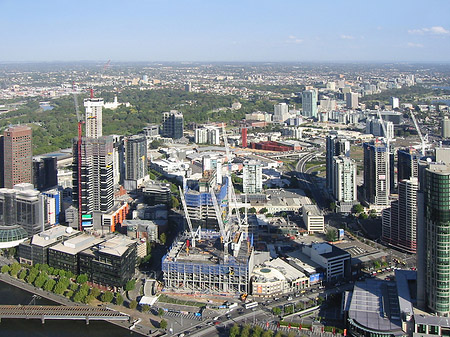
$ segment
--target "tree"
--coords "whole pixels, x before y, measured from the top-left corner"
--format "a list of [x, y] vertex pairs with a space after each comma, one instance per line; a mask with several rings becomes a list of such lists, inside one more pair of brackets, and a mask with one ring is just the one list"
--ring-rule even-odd
[[27, 269], [23, 269], [20, 273], [19, 275], [19, 279], [24, 280], [27, 275]]
[[359, 216], [360, 218], [364, 220], [368, 218], [368, 215], [365, 213], [361, 213]]
[[251, 337], [260, 337], [262, 335], [263, 329], [259, 326], [257, 325], [253, 327], [252, 332], [252, 333]]
[[269, 210], [265, 207], [264, 207], [258, 212], [261, 214], [267, 213], [268, 211]]
[[38, 277], [35, 279], [34, 284], [36, 287], [41, 288], [42, 288], [44, 284], [48, 279], [48, 275], [44, 273], [40, 273]]
[[256, 212], [256, 211], [255, 207], [252, 207], [248, 209], [248, 213], [255, 214]]
[[97, 297], [100, 296], [101, 292], [100, 289], [99, 289], [95, 287], [93, 287], [92, 289], [91, 287], [90, 294], [91, 295], [95, 298], [99, 298]]
[[150, 306], [146, 304], [145, 303], [142, 307], [142, 312], [147, 313], [149, 312], [150, 308]]
[[126, 291], [130, 291], [135, 289], [136, 282], [137, 281], [133, 279], [131, 280], [130, 280], [126, 283], [125, 288]]
[[122, 305], [124, 301], [123, 297], [119, 292], [118, 294], [117, 292], [115, 301], [117, 305]]
[[250, 326], [248, 325], [246, 325], [242, 328], [240, 337], [249, 337], [250, 335]]
[[276, 337], [283, 337], [283, 333], [280, 331], [278, 331], [275, 336]]
[[293, 304], [288, 304], [290, 305], [286, 305], [284, 308], [284, 312], [285, 314], [289, 314], [293, 313], [294, 309], [294, 308]]
[[[229, 336], [230, 337], [238, 337], [240, 332], [240, 328], [238, 324], [235, 323], [230, 329]], [[267, 336], [270, 337], [272, 336]]]
[[333, 242], [337, 240], [337, 234], [335, 229], [331, 228], [330, 227], [327, 231], [326, 236], [327, 241]]
[[86, 283], [88, 280], [88, 276], [85, 274], [81, 274], [77, 276], [76, 281], [77, 283], [81, 285], [82, 284]]
[[161, 320], [159, 325], [161, 329], [166, 329], [168, 324], [166, 320], [163, 319]]
[[282, 308], [277, 307], [273, 307], [272, 311], [274, 315], [278, 316], [281, 315], [282, 310], [280, 309]]
[[262, 335], [262, 337], [272, 337], [273, 335], [273, 331], [271, 330], [266, 330], [268, 331], [264, 331]]
[[134, 309], [132, 310], [136, 309], [138, 304], [136, 300], [132, 300], [129, 304], [130, 309]]
[[71, 291], [72, 290], [73, 291], [77, 291], [79, 287], [79, 285], [75, 283], [71, 283], [69, 287]]
[[364, 207], [360, 204], [356, 204], [355, 206], [354, 204], [352, 211], [354, 214], [358, 214], [364, 211]]
[[13, 263], [11, 266], [10, 271], [10, 275], [14, 277], [16, 277], [21, 268], [20, 264], [16, 263]]
[[165, 245], [167, 238], [165, 233], [161, 233], [160, 238], [159, 238], [161, 243], [164, 245]]
[[76, 302], [82, 303], [84, 300], [86, 296], [86, 295], [83, 291], [79, 290], [81, 291], [77, 291], [74, 296], [73, 299]]
[[114, 296], [114, 295], [111, 291], [108, 291], [104, 292], [101, 296], [101, 301], [104, 302], [109, 303], [113, 300]]
[[172, 195], [171, 202], [171, 208], [174, 209], [178, 209], [178, 208], [180, 204], [179, 199]]
[[158, 311], [158, 316], [161, 317], [164, 315], [164, 310], [161, 308], [159, 308]]
[[45, 283], [44, 285], [44, 289], [47, 291], [51, 292], [54, 288], [56, 283], [56, 281], [52, 279], [48, 279]]
[[153, 140], [150, 144], [150, 148], [153, 149], [157, 149], [161, 146], [161, 142], [157, 140]]
[[336, 203], [335, 202], [331, 202], [329, 207], [332, 212], [335, 212], [336, 208]]
[[4, 273], [8, 273], [10, 271], [10, 267], [7, 265], [3, 265], [1, 268], [1, 272]]

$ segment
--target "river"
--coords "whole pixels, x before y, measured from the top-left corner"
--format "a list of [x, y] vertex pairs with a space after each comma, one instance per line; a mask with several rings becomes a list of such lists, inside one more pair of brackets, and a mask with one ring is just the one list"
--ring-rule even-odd
[[[90, 321], [88, 326], [85, 321], [59, 320], [46, 320], [44, 325], [40, 320], [7, 319], [3, 319], [0, 324], [0, 337], [21, 337], [25, 336], [30, 337], [38, 336], [53, 337], [107, 337], [140, 336], [139, 334], [134, 333], [110, 323], [103, 321]], [[0, 281], [0, 304], [17, 304], [28, 305], [33, 298], [33, 294]], [[36, 300], [36, 305], [50, 305], [54, 303], [46, 299], [41, 298]]]

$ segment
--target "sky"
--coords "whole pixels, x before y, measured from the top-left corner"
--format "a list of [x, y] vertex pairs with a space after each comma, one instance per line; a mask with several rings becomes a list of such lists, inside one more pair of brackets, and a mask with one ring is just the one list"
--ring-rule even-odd
[[0, 0], [0, 62], [39, 62], [91, 60], [117, 62], [130, 61], [270, 62], [450, 62], [450, 1], [444, 0], [242, 0], [71, 0]]

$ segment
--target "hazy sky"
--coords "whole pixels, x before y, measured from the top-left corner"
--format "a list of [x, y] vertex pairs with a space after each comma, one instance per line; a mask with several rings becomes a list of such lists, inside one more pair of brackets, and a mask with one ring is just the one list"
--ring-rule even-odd
[[139, 61], [377, 61], [389, 61], [450, 62], [450, 0], [442, 0], [254, 0], [111, 0], [107, 1], [61, 0], [0, 0], [0, 61], [63, 61], [86, 60]]

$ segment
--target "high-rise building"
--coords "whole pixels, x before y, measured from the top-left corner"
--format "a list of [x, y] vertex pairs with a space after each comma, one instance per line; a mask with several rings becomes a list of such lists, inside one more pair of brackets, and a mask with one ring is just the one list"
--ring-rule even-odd
[[406, 179], [399, 182], [398, 187], [398, 200], [392, 202], [390, 208], [383, 210], [382, 233], [382, 240], [394, 247], [410, 253], [416, 253], [417, 212], [417, 193], [419, 185], [417, 177], [411, 177], [411, 179]]
[[446, 115], [442, 121], [442, 137], [445, 138], [450, 138], [450, 120]]
[[147, 157], [147, 143], [145, 135], [134, 135], [125, 139], [125, 163], [126, 161], [125, 170], [125, 186], [124, 186], [126, 190], [133, 190], [137, 189], [138, 185], [148, 176]]
[[350, 93], [346, 93], [346, 107], [349, 109], [354, 109], [358, 108], [358, 93], [348, 92]]
[[208, 125], [201, 128], [199, 128], [195, 129], [194, 141], [198, 144], [204, 144], [219, 145], [220, 143], [220, 131], [218, 127], [210, 125]]
[[[113, 136], [104, 136], [99, 138], [82, 138], [81, 149], [81, 211], [83, 219], [82, 224], [86, 227], [92, 226], [92, 216], [94, 211], [106, 212], [113, 206], [114, 202], [113, 162]], [[78, 208], [78, 148], [77, 141], [75, 139], [73, 149], [73, 202]]]
[[364, 143], [363, 147], [364, 149], [364, 196], [366, 201], [370, 204], [378, 206], [389, 206], [389, 196], [392, 183], [391, 182], [391, 157], [393, 157], [390, 153], [385, 143], [378, 141], [370, 143]]
[[419, 153], [415, 149], [411, 148], [406, 148], [397, 150], [397, 156], [398, 160], [397, 165], [397, 182], [414, 177], [418, 177], [418, 162], [420, 158]]
[[[440, 163], [430, 163], [428, 168], [425, 171], [425, 178], [421, 185], [423, 185], [423, 199], [419, 197], [418, 214], [418, 222], [417, 237], [418, 241], [417, 254], [418, 258], [417, 297], [419, 306], [423, 305], [439, 316], [444, 316], [448, 317], [450, 314], [450, 271], [449, 267], [450, 263], [450, 234], [448, 225], [450, 220], [450, 165]], [[423, 210], [423, 219], [421, 216], [421, 210]]]
[[332, 134], [326, 137], [326, 182], [328, 190], [332, 191], [334, 173], [333, 172], [333, 156], [339, 156], [344, 155], [348, 157], [350, 156], [350, 142], [344, 138], [340, 137], [336, 134]]
[[392, 107], [392, 109], [394, 109], [399, 108], [400, 104], [399, 103], [399, 98], [395, 97], [391, 97], [390, 99], [390, 103]]
[[33, 180], [35, 188], [41, 191], [55, 187], [58, 185], [57, 168], [57, 157], [44, 157], [40, 158], [33, 159]]
[[393, 122], [389, 121], [383, 121], [384, 125], [386, 129], [386, 135], [384, 132], [383, 125], [382, 127], [382, 122], [377, 118], [368, 118], [366, 122], [366, 132], [367, 134], [371, 134], [376, 137], [383, 137], [391, 139], [395, 138], [394, 137], [394, 126]]
[[288, 105], [286, 103], [282, 102], [274, 105], [274, 109], [273, 122], [276, 123], [282, 123], [286, 121], [289, 117]]
[[197, 144], [206, 144], [208, 140], [208, 133], [206, 129], [204, 128], [197, 128], [196, 130], [195, 128], [194, 141]]
[[183, 136], [184, 119], [182, 113], [175, 110], [171, 110], [173, 111], [163, 113], [162, 131], [161, 133], [163, 137], [166, 137], [176, 139], [182, 138]]
[[21, 183], [32, 183], [32, 129], [27, 126], [18, 125], [7, 128], [4, 132], [4, 150], [3, 154], [4, 166], [4, 187], [9, 188], [13, 188], [14, 185]]
[[247, 141], [247, 127], [246, 129], [245, 127], [241, 129], [241, 133], [242, 141], [241, 143], [243, 148], [246, 148], [248, 146]]
[[243, 193], [258, 193], [262, 191], [262, 167], [260, 162], [254, 160], [244, 161], [243, 174]]
[[102, 137], [102, 109], [104, 102], [102, 98], [92, 98], [92, 97], [84, 100], [84, 104], [86, 112], [85, 117], [85, 137], [96, 138]]
[[317, 111], [318, 113], [317, 104], [317, 94], [316, 90], [306, 90], [302, 92], [302, 102], [303, 116], [317, 118]]
[[356, 165], [355, 161], [348, 157], [342, 155], [333, 157], [333, 172], [334, 176], [332, 180], [332, 187], [333, 195], [337, 203], [337, 211], [344, 213], [350, 213], [353, 206], [357, 200], [356, 170]]

